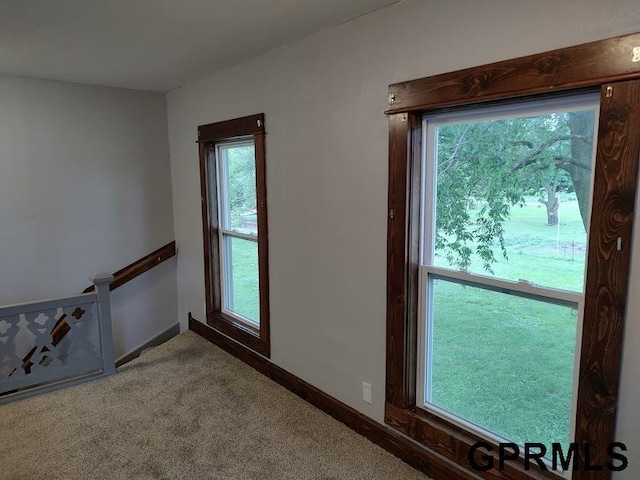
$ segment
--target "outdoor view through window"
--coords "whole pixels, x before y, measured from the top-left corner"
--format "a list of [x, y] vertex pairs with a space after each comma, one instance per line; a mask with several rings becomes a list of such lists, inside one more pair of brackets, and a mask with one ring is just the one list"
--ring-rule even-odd
[[253, 140], [227, 142], [217, 146], [218, 152], [217, 156], [219, 225], [221, 269], [222, 309], [225, 313], [243, 321], [258, 325], [260, 324], [258, 254], [258, 237], [256, 196], [255, 149]]
[[577, 368], [576, 346], [581, 325], [595, 130], [598, 107], [598, 96], [580, 96], [435, 115], [425, 118], [420, 285], [420, 352], [418, 392], [425, 394], [418, 402], [426, 409], [490, 436], [518, 443], [530, 442], [567, 444], [571, 439]]

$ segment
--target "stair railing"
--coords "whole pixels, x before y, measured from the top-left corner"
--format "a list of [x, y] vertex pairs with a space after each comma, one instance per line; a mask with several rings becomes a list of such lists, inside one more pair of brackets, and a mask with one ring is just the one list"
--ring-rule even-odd
[[[83, 295], [42, 302], [0, 307], [0, 404], [17, 399], [108, 374], [114, 373], [111, 322], [100, 323], [99, 319], [110, 315], [109, 293], [176, 255], [176, 243], [172, 241], [112, 274], [103, 274], [93, 277], [94, 283], [84, 290]], [[67, 365], [69, 354], [80, 354], [85, 367], [97, 367], [86, 372], [65, 376], [72, 368]], [[92, 295], [96, 296], [95, 303], [89, 300], [88, 305], [93, 305], [98, 321], [90, 321], [88, 327], [83, 323], [87, 310], [80, 305]], [[83, 328], [91, 328], [94, 341], [88, 343], [80, 338], [74, 339]], [[91, 360], [86, 350], [95, 351], [99, 344], [101, 365], [95, 359]], [[48, 379], [43, 373], [51, 364], [54, 368], [46, 372], [53, 375], [54, 369], [58, 370], [58, 379]], [[29, 351], [17, 361], [17, 350]], [[54, 308], [56, 301], [65, 303]], [[79, 340], [78, 344], [72, 343]]]
[[[110, 285], [110, 291], [114, 290], [134, 279], [151, 269], [176, 255], [176, 249], [175, 240], [169, 243], [121, 269], [114, 273], [114, 278]], [[58, 319], [51, 332], [52, 342], [53, 346], [57, 346], [65, 337], [70, 330], [69, 326], [66, 322], [66, 314], [62, 314]], [[34, 345], [23, 358], [23, 368], [28, 369], [32, 363], [32, 356], [36, 349]], [[84, 289], [82, 293], [89, 293], [94, 292], [96, 286], [92, 285]]]
[[[115, 373], [115, 363], [112, 342], [110, 295], [110, 284], [114, 278], [112, 274], [99, 274], [91, 277], [96, 292], [69, 297], [0, 307], [0, 404], [17, 399]], [[68, 328], [63, 341], [54, 342], [53, 331], [63, 318]], [[27, 344], [33, 345], [28, 362], [18, 353]]]

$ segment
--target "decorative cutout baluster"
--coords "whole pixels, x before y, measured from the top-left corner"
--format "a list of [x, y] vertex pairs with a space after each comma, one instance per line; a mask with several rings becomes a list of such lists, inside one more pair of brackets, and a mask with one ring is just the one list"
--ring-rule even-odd
[[59, 358], [59, 353], [57, 349], [53, 344], [51, 333], [55, 323], [55, 316], [56, 310], [48, 310], [45, 312], [33, 312], [25, 314], [27, 325], [27, 329], [34, 334], [34, 341], [36, 349], [31, 357], [31, 373], [41, 370], [44, 368], [61, 366], [61, 362]]
[[85, 309], [78, 307], [65, 309], [66, 321], [71, 330], [65, 335], [65, 340], [69, 345], [67, 349], [65, 357], [67, 362], [80, 361], [90, 358], [96, 358], [99, 356], [96, 344], [91, 341], [89, 326], [94, 325], [96, 321], [95, 312], [95, 304]]

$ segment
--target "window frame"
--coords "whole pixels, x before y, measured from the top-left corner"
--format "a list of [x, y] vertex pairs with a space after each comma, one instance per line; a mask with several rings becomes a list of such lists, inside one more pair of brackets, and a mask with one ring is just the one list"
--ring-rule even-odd
[[[236, 231], [231, 224], [229, 206], [229, 193], [227, 189], [229, 181], [229, 174], [222, 158], [222, 150], [229, 147], [251, 146], [255, 148], [254, 139], [249, 137], [241, 137], [236, 139], [215, 143], [215, 179], [217, 183], [217, 210], [219, 227], [217, 228], [220, 265], [221, 312], [250, 327], [259, 328], [260, 321], [257, 322], [233, 310], [224, 304], [229, 303], [232, 296], [233, 286], [231, 281], [228, 282], [231, 288], [227, 285], [227, 281], [222, 281], [225, 277], [230, 281], [231, 272], [230, 268], [232, 249], [227, 243], [226, 239], [232, 238], [255, 242], [258, 249], [259, 236], [257, 230], [255, 234]], [[256, 207], [258, 202], [256, 193]]]
[[[221, 333], [268, 358], [270, 354], [268, 254], [265, 129], [264, 113], [198, 126], [198, 132], [203, 230], [206, 323]], [[260, 317], [259, 325], [230, 312], [224, 306], [223, 298], [224, 288], [221, 281], [222, 269], [221, 253], [223, 249], [221, 243], [225, 234], [220, 226], [221, 209], [218, 194], [219, 179], [218, 162], [218, 146], [252, 139], [255, 151], [256, 191], [258, 263]]]
[[[590, 464], [607, 464], [606, 445], [614, 440], [624, 321], [628, 283], [640, 140], [640, 63], [633, 61], [634, 48], [640, 45], [639, 33], [391, 85], [389, 89], [389, 172], [387, 246], [387, 331], [385, 423], [423, 444], [427, 451], [435, 453], [434, 462], [443, 464], [453, 462], [461, 468], [459, 478], [469, 478], [475, 474], [487, 479], [522, 480], [532, 478], [564, 478], [560, 474], [540, 469], [533, 463], [528, 471], [521, 460], [507, 462], [502, 471], [496, 468], [483, 472], [472, 469], [468, 457], [471, 445], [490, 439], [438, 417], [416, 405], [418, 286], [420, 231], [421, 174], [423, 127], [423, 116], [459, 107], [492, 105], [523, 98], [542, 98], [560, 93], [595, 90], [600, 92], [600, 108], [593, 187], [593, 204], [590, 224], [578, 395], [575, 419], [574, 442], [592, 444], [595, 451]], [[610, 470], [590, 471], [583, 469], [572, 472], [572, 480], [610, 480]], [[585, 459], [581, 449], [577, 457], [583, 466]], [[620, 238], [622, 248], [618, 250], [614, 238]]]
[[[595, 161], [595, 141], [597, 137], [597, 117], [599, 106], [599, 95], [592, 93], [562, 95], [555, 98], [530, 101], [518, 101], [498, 106], [485, 106], [481, 109], [461, 109], [438, 114], [424, 115], [423, 120], [423, 137], [421, 167], [420, 242], [420, 264], [418, 268], [418, 300], [416, 406], [429, 412], [433, 415], [489, 439], [495, 444], [511, 440], [471, 422], [428, 401], [432, 391], [431, 378], [433, 374], [431, 348], [433, 321], [431, 306], [433, 301], [431, 278], [482, 289], [497, 293], [505, 293], [518, 297], [575, 309], [577, 313], [576, 346], [574, 358], [574, 367], [578, 366], [580, 355], [580, 345], [577, 341], [580, 337], [584, 310], [584, 292], [565, 289], [510, 279], [486, 273], [470, 272], [436, 265], [434, 238], [436, 219], [437, 166], [435, 141], [438, 127], [453, 123], [505, 119], [544, 115], [558, 111], [567, 112], [589, 109], [595, 110], [596, 118], [593, 151], [591, 159], [591, 178]], [[573, 377], [570, 427], [573, 432], [578, 381], [576, 367]], [[589, 196], [592, 197], [592, 180], [589, 185]]]

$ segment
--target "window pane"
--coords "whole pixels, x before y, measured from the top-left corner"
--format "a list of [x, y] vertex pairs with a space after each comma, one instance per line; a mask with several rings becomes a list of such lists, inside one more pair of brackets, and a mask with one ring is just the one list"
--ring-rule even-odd
[[259, 280], [258, 257], [258, 245], [256, 241], [233, 237], [226, 235], [224, 237], [225, 273], [224, 277], [225, 299], [224, 308], [245, 318], [256, 324], [260, 323], [259, 306]]
[[444, 268], [465, 269], [473, 273], [494, 276], [515, 281], [525, 280], [544, 286], [583, 292], [591, 185], [596, 108], [575, 108], [528, 116], [485, 116], [476, 120], [435, 122], [432, 131], [433, 153], [436, 163], [436, 213], [433, 246], [433, 264]]
[[219, 146], [219, 150], [223, 183], [222, 190], [223, 197], [222, 202], [223, 210], [222, 214], [223, 228], [242, 232], [257, 235], [256, 183], [255, 168], [255, 149], [253, 144], [244, 143], [237, 145], [232, 144]]
[[431, 364], [427, 366], [431, 379], [431, 396], [428, 402], [484, 429], [514, 442], [568, 443], [570, 426], [577, 320], [576, 311], [572, 308], [451, 282], [441, 279], [432, 279], [431, 284], [432, 305]]

